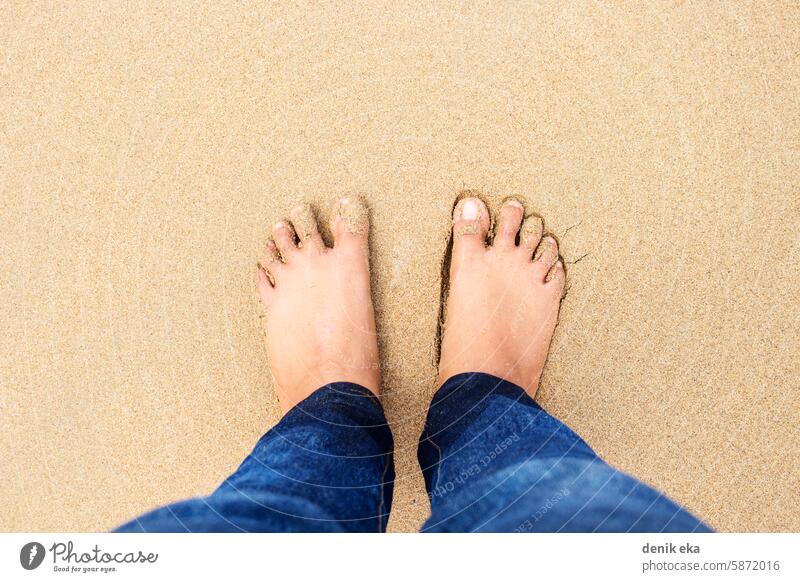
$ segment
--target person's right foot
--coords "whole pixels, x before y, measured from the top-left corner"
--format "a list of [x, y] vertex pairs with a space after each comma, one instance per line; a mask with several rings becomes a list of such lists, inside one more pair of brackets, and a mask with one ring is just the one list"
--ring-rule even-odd
[[532, 398], [537, 390], [556, 323], [565, 282], [564, 264], [560, 259], [556, 240], [551, 236], [542, 236], [543, 225], [540, 217], [532, 216], [523, 221], [524, 209], [521, 203], [511, 200], [502, 205], [493, 245], [486, 247], [486, 239], [490, 224], [489, 213], [484, 203], [477, 197], [465, 197], [456, 205], [453, 220], [453, 241], [448, 294], [439, 369], [439, 385], [456, 374], [467, 372], [484, 372], [507, 380], [523, 388]]
[[267, 241], [258, 268], [258, 292], [266, 313], [265, 326], [268, 356], [280, 405], [284, 413], [324, 385], [334, 382], [351, 382], [361, 385], [377, 395], [381, 386], [374, 312], [371, 299], [368, 257], [368, 213], [363, 201], [357, 196], [347, 196], [338, 202], [330, 226], [335, 239], [333, 248], [327, 248], [320, 235], [311, 209], [304, 205], [293, 209], [291, 223], [283, 219], [275, 224], [271, 241]]

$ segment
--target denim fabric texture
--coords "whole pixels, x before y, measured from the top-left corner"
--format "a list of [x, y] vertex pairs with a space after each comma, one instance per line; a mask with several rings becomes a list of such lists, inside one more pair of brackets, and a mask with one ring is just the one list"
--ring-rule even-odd
[[[603, 462], [577, 434], [542, 409], [520, 387], [485, 373], [467, 373], [452, 377], [438, 390], [431, 404], [417, 453], [431, 503], [431, 515], [421, 530], [429, 532], [709, 532], [709, 527], [658, 491]], [[115, 530], [125, 532], [384, 532], [392, 502], [394, 472], [392, 436], [378, 399], [365, 388], [349, 383], [334, 383], [322, 387], [287, 413], [282, 420], [259, 440], [251, 454], [210, 496], [173, 503], [134, 519]]]
[[693, 532], [711, 531], [707, 526], [658, 491], [607, 464], [573, 431], [546, 412], [518, 386], [488, 374], [468, 373], [454, 376], [442, 386], [433, 399], [418, 450], [418, 455], [433, 511], [421, 531], [438, 532]]
[[378, 399], [367, 389], [351, 383], [334, 383], [325, 386], [291, 409], [274, 428], [262, 436], [249, 456], [210, 496], [178, 502], [155, 510], [121, 526], [119, 532], [384, 532], [391, 507], [394, 478], [393, 439]]

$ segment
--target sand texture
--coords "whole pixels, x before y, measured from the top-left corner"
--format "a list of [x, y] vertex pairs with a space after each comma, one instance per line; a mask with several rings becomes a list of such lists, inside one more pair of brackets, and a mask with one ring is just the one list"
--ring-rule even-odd
[[0, 498], [0, 531], [104, 530], [158, 504], [212, 491], [278, 418], [254, 291], [255, 262], [271, 225], [304, 199], [326, 220], [336, 195], [358, 191], [370, 205], [374, 292], [384, 368], [384, 401], [396, 440], [398, 477], [390, 529], [417, 530], [429, 510], [414, 451], [434, 385], [441, 271], [454, 199], [463, 187], [481, 190], [494, 211], [505, 197], [518, 196], [559, 238], [567, 264], [569, 288], [538, 401], [580, 433], [606, 460], [662, 489], [722, 531], [800, 530], [800, 403], [800, 8], [793, 2], [519, 2], [290, 3], [258, 8], [233, 3], [94, 2], [46, 3], [19, 1], [0, 5]]

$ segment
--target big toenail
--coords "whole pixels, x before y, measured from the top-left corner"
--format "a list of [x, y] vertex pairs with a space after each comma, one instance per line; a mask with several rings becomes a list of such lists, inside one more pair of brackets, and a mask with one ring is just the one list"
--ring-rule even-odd
[[340, 199], [337, 210], [337, 213], [342, 225], [347, 232], [357, 235], [363, 235], [368, 232], [369, 220], [369, 214], [366, 205], [362, 203], [360, 198], [353, 199], [349, 197]]
[[463, 201], [461, 209], [461, 220], [474, 220], [480, 217], [480, 207], [476, 200], [472, 199], [467, 199]]

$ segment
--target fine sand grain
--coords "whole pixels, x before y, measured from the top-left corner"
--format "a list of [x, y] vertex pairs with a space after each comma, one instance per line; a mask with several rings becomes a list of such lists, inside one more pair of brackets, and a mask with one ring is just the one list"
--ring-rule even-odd
[[[559, 238], [568, 271], [568, 289], [538, 401], [577, 430], [606, 460], [662, 489], [722, 531], [799, 530], [800, 244], [800, 10], [795, 3], [464, 2], [434, 9], [429, 2], [240, 5], [232, 2], [74, 2], [59, 4], [19, 1], [0, 5], [0, 354], [0, 531], [106, 530], [156, 505], [212, 491], [278, 418], [253, 285], [255, 263], [271, 225], [306, 200], [325, 223], [338, 194], [361, 192], [370, 206], [372, 277], [383, 361], [384, 403], [395, 434], [398, 477], [390, 529], [417, 530], [429, 509], [415, 457], [416, 443], [436, 377], [436, 340], [451, 208], [460, 189], [479, 189], [494, 213], [503, 199], [515, 196]], [[364, 221], [344, 213], [355, 229]]]

